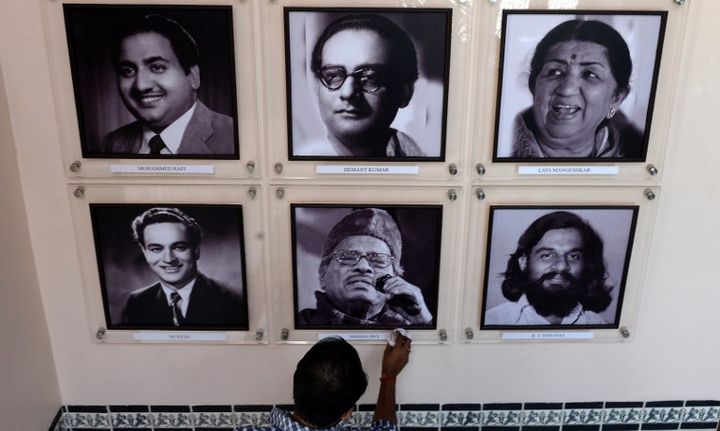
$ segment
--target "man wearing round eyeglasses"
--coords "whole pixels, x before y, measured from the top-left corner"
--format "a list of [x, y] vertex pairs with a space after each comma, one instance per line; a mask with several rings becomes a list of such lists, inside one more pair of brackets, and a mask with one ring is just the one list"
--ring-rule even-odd
[[299, 314], [299, 323], [304, 326], [349, 326], [382, 325], [387, 326], [430, 325], [433, 318], [424, 300], [421, 290], [402, 278], [403, 269], [400, 263], [402, 252], [402, 239], [398, 226], [385, 210], [374, 208], [368, 208], [353, 211], [338, 222], [327, 236], [323, 245], [319, 274], [321, 290], [315, 293], [317, 303], [315, 309], [304, 309]]
[[331, 23], [320, 36], [312, 52], [311, 69], [317, 79], [316, 86], [320, 115], [327, 129], [328, 155], [369, 158], [404, 157], [419, 157], [425, 156], [413, 139], [406, 134], [390, 127], [399, 109], [406, 107], [411, 100], [418, 75], [417, 54], [413, 43], [407, 33], [391, 20], [376, 14], [346, 15]]

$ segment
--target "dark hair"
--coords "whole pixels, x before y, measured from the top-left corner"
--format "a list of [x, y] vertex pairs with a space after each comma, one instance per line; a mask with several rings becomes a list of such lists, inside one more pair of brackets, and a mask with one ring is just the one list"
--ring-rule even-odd
[[179, 223], [186, 226], [191, 243], [195, 247], [199, 245], [201, 241], [202, 234], [200, 226], [195, 220], [176, 208], [171, 208], [155, 207], [144, 212], [135, 218], [131, 224], [134, 241], [144, 248], [144, 230], [148, 225], [160, 223]]
[[571, 20], [562, 23], [550, 30], [537, 45], [531, 63], [528, 83], [530, 91], [534, 94], [536, 79], [542, 69], [548, 51], [556, 44], [568, 41], [577, 41], [592, 42], [605, 47], [611, 71], [618, 85], [616, 94], [622, 91], [630, 92], [629, 81], [632, 71], [632, 61], [628, 47], [622, 36], [612, 27], [602, 22], [594, 20]]
[[598, 312], [606, 309], [611, 300], [609, 292], [610, 288], [606, 284], [607, 277], [603, 255], [603, 242], [599, 235], [590, 225], [575, 214], [565, 211], [557, 211], [542, 216], [533, 222], [520, 237], [516, 251], [509, 258], [502, 285], [502, 293], [509, 301], [517, 301], [527, 289], [528, 283], [527, 274], [520, 269], [519, 258], [523, 256], [529, 257], [533, 248], [548, 231], [558, 229], [576, 229], [582, 237], [584, 262], [582, 280], [586, 283], [587, 291], [580, 301], [585, 309]]
[[315, 344], [298, 363], [293, 380], [293, 396], [295, 404], [295, 413], [315, 427], [326, 428], [339, 422], [343, 414], [350, 410], [365, 391], [367, 386], [367, 377], [364, 372], [357, 351], [350, 344], [340, 337], [331, 337], [322, 340]]
[[373, 31], [389, 43], [390, 71], [394, 82], [401, 84], [413, 84], [418, 77], [417, 53], [414, 45], [410, 37], [402, 28], [386, 17], [376, 14], [356, 14], [344, 16], [334, 21], [327, 26], [315, 44], [311, 59], [311, 71], [319, 78], [322, 61], [322, 53], [325, 43], [334, 35], [344, 30], [366, 30]]
[[189, 73], [191, 67], [199, 64], [200, 55], [198, 45], [194, 39], [178, 22], [160, 15], [154, 14], [150, 14], [139, 17], [132, 18], [119, 23], [114, 34], [111, 46], [111, 53], [113, 62], [117, 61], [122, 43], [125, 39], [131, 36], [144, 33], [157, 33], [168, 39], [174, 52], [185, 72]]

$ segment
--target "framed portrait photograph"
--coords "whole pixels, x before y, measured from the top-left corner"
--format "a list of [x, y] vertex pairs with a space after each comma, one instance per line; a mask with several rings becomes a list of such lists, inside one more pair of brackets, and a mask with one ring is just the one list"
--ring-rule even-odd
[[442, 221], [442, 205], [390, 205], [368, 206], [350, 205], [291, 204], [291, 217], [295, 319], [295, 329], [386, 329], [400, 327], [418, 329], [436, 329]]
[[246, 285], [242, 205], [156, 204], [90, 204], [90, 211], [106, 323], [108, 329], [197, 330], [248, 330], [248, 305]]
[[502, 20], [502, 32], [493, 162], [500, 162], [644, 162], [647, 155], [654, 104], [667, 18], [667, 11], [550, 11], [504, 10]]
[[285, 29], [288, 141], [288, 156], [290, 160], [426, 161], [445, 161], [445, 148], [452, 9], [406, 8], [306, 8], [285, 7], [284, 11]]
[[83, 158], [206, 159], [239, 159], [238, 119], [232, 11], [232, 6], [103, 5], [63, 4], [63, 10]]
[[541, 329], [618, 328], [621, 315], [638, 214], [638, 206], [501, 206], [490, 206], [481, 321], [480, 329]]

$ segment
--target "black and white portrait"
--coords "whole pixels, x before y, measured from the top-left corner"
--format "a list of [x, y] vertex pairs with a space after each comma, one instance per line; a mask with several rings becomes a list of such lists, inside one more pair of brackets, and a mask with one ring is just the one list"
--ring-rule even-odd
[[631, 254], [638, 208], [634, 206], [576, 207], [557, 206], [550, 207], [492, 206], [490, 211], [483, 307], [481, 329], [555, 329], [585, 327], [590, 328], [618, 328], [620, 319], [626, 278]]
[[248, 330], [248, 312], [245, 277], [242, 207], [238, 205], [112, 204], [90, 204], [91, 214], [106, 321], [109, 329], [151, 329], [182, 330], [205, 329]]
[[551, 161], [638, 162], [646, 159], [667, 12], [562, 12], [505, 10], [503, 16], [498, 102], [493, 160], [497, 162], [547, 162]]
[[173, 158], [239, 159], [232, 11], [231, 6], [151, 6], [63, 4], [83, 158]]
[[285, 8], [285, 30], [288, 103], [288, 153], [291, 160], [349, 159], [354, 160], [444, 160], [451, 22], [452, 9], [427, 9]]
[[336, 327], [359, 329], [405, 327], [420, 329], [434, 329], [436, 325], [442, 216], [442, 206], [380, 206], [368, 207], [345, 205], [291, 205], [293, 247], [294, 295], [296, 310], [295, 329], [318, 329]]

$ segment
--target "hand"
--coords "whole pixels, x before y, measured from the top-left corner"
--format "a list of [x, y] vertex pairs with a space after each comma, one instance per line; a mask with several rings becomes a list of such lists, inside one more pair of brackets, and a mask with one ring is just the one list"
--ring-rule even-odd
[[412, 340], [398, 333], [397, 336], [395, 346], [391, 346], [388, 344], [385, 349], [382, 361], [382, 377], [397, 377], [408, 362], [410, 353]]
[[[432, 322], [433, 317], [430, 312], [425, 303], [422, 291], [416, 286], [411, 284], [399, 276], [390, 278], [385, 282], [383, 291], [386, 297], [386, 302], [391, 309], [399, 314], [412, 324], [428, 324]], [[405, 303], [404, 306], [393, 304], [393, 298], [398, 300], [400, 296]]]

